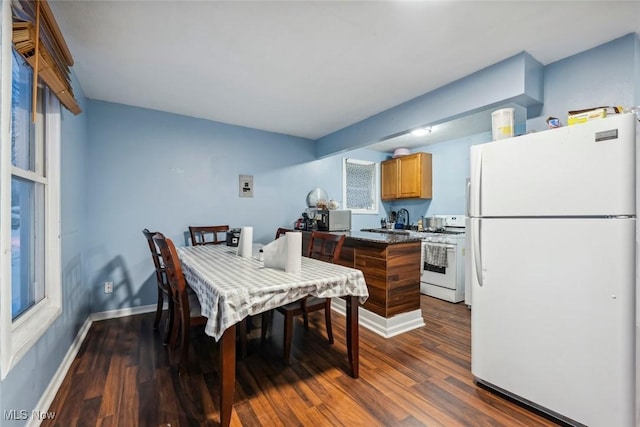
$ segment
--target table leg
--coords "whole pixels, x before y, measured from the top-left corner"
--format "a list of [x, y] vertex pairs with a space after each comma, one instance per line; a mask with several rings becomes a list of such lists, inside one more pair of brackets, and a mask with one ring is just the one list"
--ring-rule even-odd
[[359, 330], [358, 311], [359, 305], [357, 296], [346, 296], [346, 315], [347, 337], [348, 356], [351, 367], [353, 378], [359, 378]]
[[220, 374], [221, 384], [220, 407], [220, 423], [221, 427], [226, 427], [230, 425], [231, 415], [233, 407], [235, 387], [236, 361], [236, 325], [233, 325], [226, 329], [221, 339], [220, 348]]

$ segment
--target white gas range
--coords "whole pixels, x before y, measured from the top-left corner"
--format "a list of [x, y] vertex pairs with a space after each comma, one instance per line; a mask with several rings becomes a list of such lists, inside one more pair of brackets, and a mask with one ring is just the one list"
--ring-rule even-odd
[[455, 303], [463, 301], [465, 297], [464, 287], [465, 261], [465, 215], [437, 215], [436, 216], [444, 219], [444, 229], [418, 232], [411, 232], [411, 234], [421, 237], [422, 241], [421, 281], [420, 288], [421, 293]]

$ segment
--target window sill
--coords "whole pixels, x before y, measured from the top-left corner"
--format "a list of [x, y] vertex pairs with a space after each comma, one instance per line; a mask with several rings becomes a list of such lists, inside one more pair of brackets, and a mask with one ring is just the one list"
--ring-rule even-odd
[[45, 333], [60, 315], [62, 311], [60, 306], [53, 306], [50, 301], [43, 301], [37, 306], [31, 309], [28, 317], [14, 325], [11, 336], [11, 352], [7, 365], [2, 367], [2, 380], [6, 377], [9, 372]]

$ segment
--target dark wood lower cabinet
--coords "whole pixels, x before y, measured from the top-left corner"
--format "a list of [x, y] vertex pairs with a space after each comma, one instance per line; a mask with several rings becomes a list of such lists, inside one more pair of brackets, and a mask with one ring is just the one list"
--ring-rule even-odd
[[420, 309], [420, 241], [408, 241], [400, 243], [389, 243], [375, 242], [347, 237], [341, 253], [340, 264], [361, 270], [365, 277], [370, 295], [362, 307], [381, 316], [387, 318], [403, 313]]
[[[362, 307], [385, 318], [389, 318], [399, 314], [420, 309], [420, 278], [421, 244], [420, 240], [394, 241], [390, 242], [385, 239], [378, 241], [354, 237], [347, 235], [341, 253], [339, 263], [345, 266], [358, 269], [363, 272], [369, 291], [369, 297]], [[303, 232], [302, 253], [306, 253], [312, 232]], [[371, 233], [371, 236], [376, 236], [380, 233]]]

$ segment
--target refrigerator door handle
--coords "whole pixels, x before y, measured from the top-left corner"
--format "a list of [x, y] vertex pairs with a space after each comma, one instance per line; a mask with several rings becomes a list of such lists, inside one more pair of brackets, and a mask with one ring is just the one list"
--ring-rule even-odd
[[480, 240], [481, 232], [481, 221], [479, 218], [477, 221], [477, 227], [472, 225], [471, 229], [473, 234], [472, 235], [473, 249], [474, 257], [473, 261], [475, 269], [476, 278], [479, 286], [482, 287], [483, 285], [482, 270], [482, 259], [480, 251], [481, 244]]
[[470, 179], [467, 179], [466, 182], [466, 213], [465, 213], [467, 218], [470, 217], [471, 208], [470, 203], [471, 193], [470, 195], [471, 188], [471, 184]]
[[[469, 190], [470, 198], [470, 202], [474, 205], [468, 204], [469, 213], [476, 217], [482, 216], [481, 207], [482, 170], [482, 150], [478, 150], [478, 152], [474, 159], [475, 163], [472, 167], [472, 176], [469, 184], [470, 192]], [[474, 185], [470, 185], [473, 181]]]
[[[471, 239], [473, 247], [473, 260], [477, 282], [481, 288], [483, 286], [482, 271], [482, 259], [480, 250], [481, 222], [480, 218], [482, 214], [481, 209], [482, 168], [482, 150], [477, 150], [474, 156], [472, 153], [471, 177], [469, 191], [470, 198], [469, 203], [469, 215], [473, 214], [473, 218], [471, 224]], [[477, 225], [473, 224], [475, 219]]]

